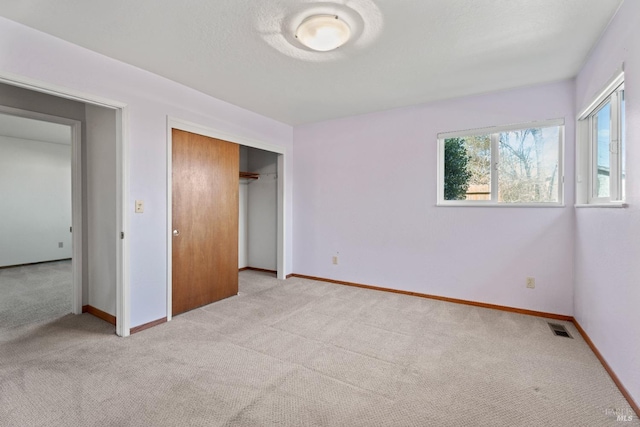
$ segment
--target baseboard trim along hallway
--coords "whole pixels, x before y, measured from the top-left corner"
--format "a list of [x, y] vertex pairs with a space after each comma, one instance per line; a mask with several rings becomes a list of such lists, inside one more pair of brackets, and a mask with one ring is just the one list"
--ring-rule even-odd
[[150, 328], [167, 322], [167, 317], [163, 317], [163, 318], [153, 321], [134, 327], [130, 329], [130, 333], [133, 334], [137, 333]]
[[298, 274], [293, 274], [292, 277], [295, 277], [325, 282], [355, 287], [393, 293], [419, 297], [455, 303], [511, 312], [571, 322], [574, 318], [571, 316], [549, 313], [498, 305], [459, 299], [452, 298], [433, 295], [409, 291], [393, 289], [369, 285], [355, 283]]
[[115, 326], [116, 324], [116, 317], [112, 315], [94, 307], [90, 305], [85, 305], [81, 308], [83, 313], [88, 313], [105, 321]]

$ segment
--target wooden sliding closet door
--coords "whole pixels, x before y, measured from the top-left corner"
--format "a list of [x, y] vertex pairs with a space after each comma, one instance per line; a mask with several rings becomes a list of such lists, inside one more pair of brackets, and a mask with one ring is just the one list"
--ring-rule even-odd
[[172, 314], [176, 315], [230, 296], [238, 294], [238, 286], [239, 145], [232, 143], [179, 130], [172, 129], [172, 229]]

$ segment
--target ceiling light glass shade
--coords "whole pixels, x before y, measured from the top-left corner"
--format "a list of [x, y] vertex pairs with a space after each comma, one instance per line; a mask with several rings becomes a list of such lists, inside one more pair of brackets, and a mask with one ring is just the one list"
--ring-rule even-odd
[[338, 48], [347, 42], [351, 35], [351, 30], [347, 23], [341, 20], [335, 15], [314, 15], [304, 20], [297, 29], [295, 36], [302, 44], [311, 49], [318, 51], [329, 51]]

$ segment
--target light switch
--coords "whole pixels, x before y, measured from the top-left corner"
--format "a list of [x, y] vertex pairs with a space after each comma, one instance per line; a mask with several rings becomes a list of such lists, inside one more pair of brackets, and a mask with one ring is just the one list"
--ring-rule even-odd
[[143, 213], [144, 211], [144, 201], [142, 200], [136, 200], [135, 203], [135, 212], [138, 213]]

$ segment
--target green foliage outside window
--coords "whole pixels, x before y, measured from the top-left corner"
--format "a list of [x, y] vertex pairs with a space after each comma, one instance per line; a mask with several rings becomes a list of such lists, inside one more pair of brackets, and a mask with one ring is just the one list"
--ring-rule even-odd
[[471, 177], [471, 173], [468, 169], [469, 156], [466, 148], [464, 144], [464, 140], [460, 138], [451, 138], [445, 140], [444, 167], [444, 200], [464, 200], [466, 197], [466, 193], [469, 187], [469, 182]]

